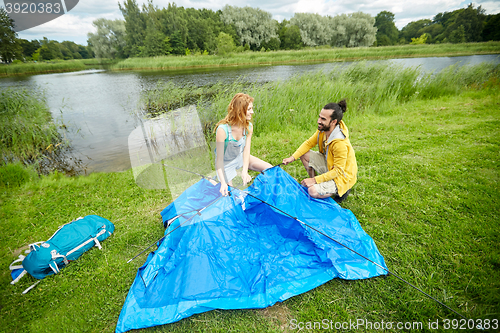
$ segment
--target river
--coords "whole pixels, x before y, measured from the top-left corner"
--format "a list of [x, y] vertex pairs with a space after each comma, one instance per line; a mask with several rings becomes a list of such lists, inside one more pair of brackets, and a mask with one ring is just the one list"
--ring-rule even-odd
[[[324, 63], [320, 64], [267, 66], [236, 68], [187, 70], [181, 71], [126, 71], [114, 72], [102, 70], [93, 70], [56, 74], [35, 75], [0, 79], [0, 88], [4, 88], [44, 90], [48, 105], [55, 119], [61, 120], [68, 129], [63, 133], [72, 146], [72, 155], [80, 161], [84, 173], [100, 171], [107, 172], [128, 170], [131, 166], [128, 147], [128, 138], [131, 132], [140, 125], [135, 113], [139, 108], [139, 100], [142, 92], [152, 88], [160, 81], [173, 81], [177, 84], [193, 84], [199, 86], [213, 84], [219, 81], [231, 82], [241, 78], [250, 82], [267, 82], [280, 79], [285, 80], [291, 76], [319, 70], [330, 71], [334, 66], [347, 65], [350, 63]], [[437, 57], [383, 60], [379, 61], [411, 67], [420, 66], [424, 72], [437, 72], [451, 65], [473, 65], [486, 62], [500, 63], [500, 55], [478, 55], [461, 57]]]

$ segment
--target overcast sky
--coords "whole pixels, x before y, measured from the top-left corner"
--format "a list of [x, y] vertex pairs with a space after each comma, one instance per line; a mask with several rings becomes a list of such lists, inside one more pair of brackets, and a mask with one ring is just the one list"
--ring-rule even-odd
[[[227, 4], [239, 7], [248, 6], [261, 9], [271, 13], [276, 20], [280, 22], [284, 19], [290, 19], [294, 14], [303, 12], [334, 16], [341, 14], [347, 14], [360, 11], [375, 16], [382, 11], [391, 11], [395, 16], [395, 24], [399, 30], [410, 22], [422, 19], [432, 19], [437, 13], [449, 12], [466, 7], [472, 1], [452, 0], [350, 0], [346, 1], [330, 0], [255, 0], [251, 1], [241, 0], [178, 0], [174, 2], [178, 7], [202, 9], [201, 8], [211, 9], [215, 11], [223, 8]], [[18, 37], [29, 40], [46, 38], [61, 42], [65, 40], [72, 41], [78, 44], [87, 45], [87, 33], [96, 31], [91, 22], [97, 18], [116, 19], [124, 19], [118, 7], [118, 2], [124, 3], [124, 0], [80, 0], [78, 4], [68, 13], [47, 23], [18, 33]], [[500, 12], [500, 0], [481, 0], [472, 2], [476, 9], [480, 4], [487, 14], [496, 14]], [[164, 0], [153, 0], [154, 5], [160, 8], [167, 7], [170, 1]], [[148, 0], [136, 0], [141, 7]]]

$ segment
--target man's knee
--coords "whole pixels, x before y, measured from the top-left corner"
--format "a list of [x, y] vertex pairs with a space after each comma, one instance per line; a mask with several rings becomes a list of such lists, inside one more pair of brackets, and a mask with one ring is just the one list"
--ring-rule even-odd
[[329, 193], [323, 194], [319, 194], [315, 187], [316, 186], [312, 186], [308, 188], [308, 192], [311, 197], [318, 199], [322, 199], [330, 197], [333, 194]]
[[316, 186], [312, 186], [308, 188], [308, 192], [311, 197], [316, 198], [320, 198], [322, 197], [317, 191], [315, 187]]

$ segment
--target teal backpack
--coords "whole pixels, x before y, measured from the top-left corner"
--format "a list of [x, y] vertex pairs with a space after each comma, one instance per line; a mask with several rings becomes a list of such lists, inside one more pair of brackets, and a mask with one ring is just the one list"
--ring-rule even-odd
[[[13, 279], [12, 284], [16, 283], [27, 273], [39, 280], [49, 275], [56, 274], [70, 262], [77, 259], [86, 251], [95, 246], [101, 249], [101, 242], [110, 236], [114, 231], [114, 225], [108, 220], [102, 217], [95, 215], [89, 215], [77, 219], [60, 227], [47, 241], [30, 244], [27, 256], [22, 255], [10, 265], [11, 275]], [[31, 289], [34, 285], [23, 292], [24, 294]], [[23, 265], [15, 265], [21, 263]]]

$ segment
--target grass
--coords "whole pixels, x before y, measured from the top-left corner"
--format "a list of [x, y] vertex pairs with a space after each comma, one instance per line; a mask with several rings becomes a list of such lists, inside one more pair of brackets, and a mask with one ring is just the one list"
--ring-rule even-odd
[[0, 93], [0, 165], [4, 165], [11, 162], [20, 161], [29, 164], [36, 162], [45, 154], [56, 150], [64, 146], [62, 139], [58, 131], [58, 124], [54, 122], [51, 114], [45, 102], [43, 94], [25, 90], [6, 89]]
[[167, 56], [144, 58], [129, 58], [119, 62], [110, 68], [117, 70], [144, 70], [149, 69], [162, 70], [221, 67], [235, 66], [287, 64], [321, 62], [336, 62], [404, 58], [452, 56], [462, 56], [480, 54], [500, 54], [500, 42], [486, 42], [484, 43], [442, 44], [405, 45], [378, 47], [336, 48], [325, 47], [296, 50], [286, 50], [267, 52], [254, 52], [234, 53], [227, 56], [219, 56], [215, 55], [207, 56], [200, 55], [182, 56]]
[[[343, 206], [354, 213], [367, 233], [371, 235], [391, 270], [469, 318], [486, 320], [500, 319], [500, 240], [498, 235], [500, 215], [499, 157], [500, 133], [500, 78], [496, 67], [479, 66], [461, 70], [453, 68], [444, 76], [423, 77], [408, 72], [360, 65], [348, 68], [339, 78], [326, 74], [313, 74], [294, 78], [290, 81], [246, 88], [256, 99], [255, 125], [256, 134], [252, 142], [252, 153], [275, 165], [291, 154], [314, 131], [317, 114], [322, 105], [343, 97], [349, 98], [346, 118], [359, 167], [359, 180]], [[171, 202], [168, 190], [146, 190], [135, 185], [131, 170], [120, 173], [95, 173], [88, 176], [66, 177], [59, 173], [39, 177], [19, 176], [19, 168], [14, 169], [12, 178], [23, 180], [0, 185], [0, 262], [3, 269], [0, 274], [0, 331], [5, 332], [112, 332], [129, 288], [145, 257], [140, 257], [128, 265], [126, 261], [162, 236], [163, 230], [159, 212]], [[228, 332], [293, 332], [300, 322], [305, 327], [331, 320], [333, 324], [352, 321], [422, 323], [423, 331], [448, 332], [444, 326], [446, 319], [458, 319], [454, 314], [395, 278], [390, 277], [351, 281], [335, 279], [313, 290], [266, 309], [222, 311], [216, 310], [193, 316], [175, 323], [141, 331], [146, 332]], [[116, 226], [115, 234], [102, 243], [103, 250], [92, 249], [57, 275], [46, 278], [25, 296], [19, 294], [36, 280], [28, 276], [13, 287], [7, 267], [28, 243], [47, 239], [62, 224], [89, 213], [109, 218]], [[211, 95], [211, 102], [200, 112], [223, 112], [233, 91], [227, 87]], [[301, 179], [307, 175], [298, 161], [284, 167], [291, 175]], [[411, 78], [419, 79], [408, 84], [402, 77]], [[437, 320], [440, 329], [430, 329], [434, 324]], [[359, 331], [348, 327], [343, 332]]]
[[105, 59], [79, 59], [75, 60], [57, 60], [37, 62], [31, 62], [16, 64], [10, 64], [8, 65], [4, 64], [0, 65], [0, 77], [7, 77], [23, 75], [27, 75], [44, 74], [77, 71], [94, 68], [98, 68], [102, 66], [108, 66], [115, 63], [117, 61]]

